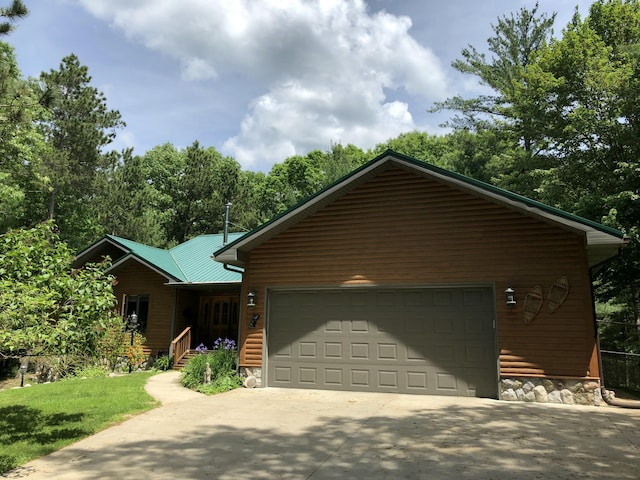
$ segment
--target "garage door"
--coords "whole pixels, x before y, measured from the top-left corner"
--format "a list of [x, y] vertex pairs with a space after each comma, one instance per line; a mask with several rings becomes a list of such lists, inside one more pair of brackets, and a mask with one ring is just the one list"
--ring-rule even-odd
[[457, 287], [453, 288], [388, 289], [370, 288], [349, 288], [337, 290], [270, 290], [269, 295], [267, 354], [267, 385], [281, 387], [492, 397], [497, 397], [497, 367], [494, 322], [494, 297], [491, 287]]

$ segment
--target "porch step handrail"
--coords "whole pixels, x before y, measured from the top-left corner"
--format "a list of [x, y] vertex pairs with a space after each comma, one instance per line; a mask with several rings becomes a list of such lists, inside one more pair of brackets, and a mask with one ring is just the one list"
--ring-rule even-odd
[[183, 359], [190, 349], [191, 341], [191, 326], [188, 326], [173, 340], [171, 345], [173, 353], [173, 364], [176, 365]]

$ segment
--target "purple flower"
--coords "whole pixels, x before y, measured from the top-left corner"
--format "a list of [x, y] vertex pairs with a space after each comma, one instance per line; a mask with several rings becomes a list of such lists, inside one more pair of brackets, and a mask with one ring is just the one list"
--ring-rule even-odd
[[222, 349], [227, 350], [235, 350], [236, 348], [236, 343], [234, 340], [226, 338], [223, 340], [222, 338], [218, 338], [214, 343], [213, 345], [213, 349], [216, 350]]
[[208, 349], [207, 348], [203, 343], [202, 343], [195, 348], [196, 352], [201, 353], [206, 353]]

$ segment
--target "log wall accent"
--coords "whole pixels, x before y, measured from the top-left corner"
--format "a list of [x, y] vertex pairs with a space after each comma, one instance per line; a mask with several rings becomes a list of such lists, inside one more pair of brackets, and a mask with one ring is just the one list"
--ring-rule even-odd
[[[598, 376], [590, 285], [584, 239], [581, 235], [405, 170], [395, 166], [251, 251], [245, 269], [243, 291], [256, 290], [257, 306], [250, 309], [243, 305], [240, 364], [246, 367], [262, 367], [266, 295], [269, 287], [308, 287], [360, 285], [423, 286], [449, 284], [495, 284], [497, 316], [497, 339], [501, 374], [512, 376], [528, 375], [566, 377]], [[524, 323], [522, 307], [526, 292], [536, 284], [542, 287], [545, 298], [552, 283], [563, 274], [569, 279], [570, 292], [564, 304], [551, 315], [545, 306], [530, 325]], [[509, 284], [516, 290], [518, 304], [510, 310], [505, 304], [504, 290]], [[250, 316], [261, 313], [255, 329], [247, 328]]]

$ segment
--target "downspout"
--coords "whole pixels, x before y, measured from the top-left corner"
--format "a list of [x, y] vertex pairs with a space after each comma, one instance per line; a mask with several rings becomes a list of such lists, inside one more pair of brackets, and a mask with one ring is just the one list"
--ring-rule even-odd
[[636, 400], [630, 400], [620, 399], [610, 396], [605, 386], [604, 379], [604, 374], [602, 364], [602, 357], [600, 349], [599, 333], [595, 308], [595, 298], [593, 284], [594, 269], [602, 267], [613, 260], [613, 258], [604, 261], [589, 268], [590, 284], [595, 332], [597, 347], [597, 359], [600, 372], [601, 385], [600, 388], [602, 397], [608, 405], [623, 408], [640, 409], [640, 401]]
[[[229, 221], [230, 208], [233, 204], [230, 202], [225, 203], [225, 217], [223, 235], [223, 247], [228, 243]], [[242, 275], [244, 274], [244, 270], [239, 269], [231, 267], [228, 263], [223, 263], [223, 267], [225, 270], [241, 274]], [[239, 317], [238, 326], [237, 336], [238, 342], [238, 349], [239, 351], [239, 346], [241, 330], [241, 320]], [[236, 372], [239, 376], [240, 373], [239, 358], [236, 367]], [[241, 289], [241, 295], [242, 293], [242, 287]], [[242, 298], [242, 295], [239, 296]], [[241, 284], [242, 286], [242, 279]]]

